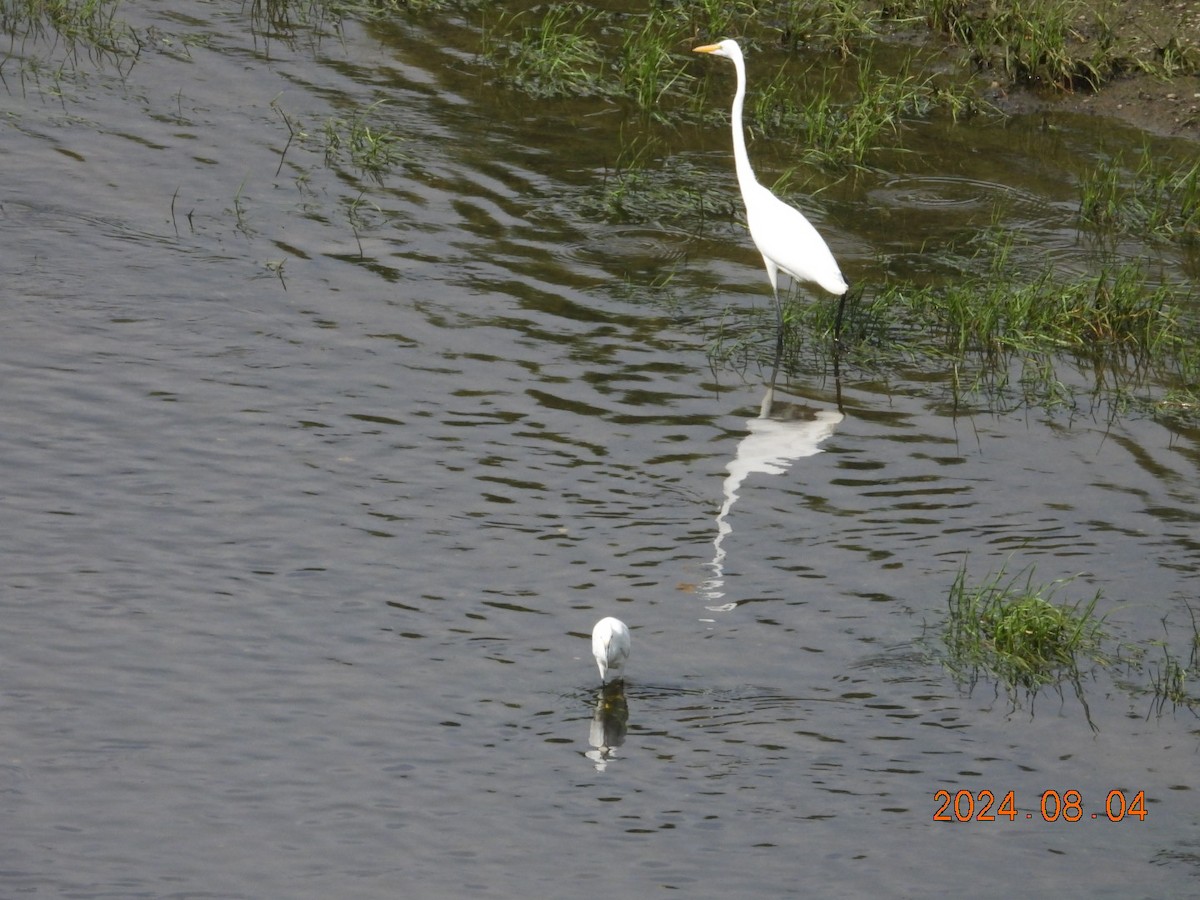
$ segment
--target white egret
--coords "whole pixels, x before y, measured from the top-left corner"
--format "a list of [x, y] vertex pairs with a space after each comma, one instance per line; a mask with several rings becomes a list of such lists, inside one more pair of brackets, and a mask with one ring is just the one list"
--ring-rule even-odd
[[629, 629], [621, 620], [611, 617], [606, 617], [597, 622], [592, 632], [592, 649], [601, 675], [602, 683], [606, 683], [610, 672], [617, 676], [629, 657], [631, 643]]
[[778, 291], [778, 272], [783, 271], [797, 282], [815, 284], [841, 299], [835, 332], [839, 329], [848, 286], [826, 242], [808, 220], [796, 209], [779, 199], [757, 181], [749, 161], [743, 131], [742, 116], [746, 85], [746, 74], [743, 53], [736, 40], [726, 39], [718, 43], [694, 48], [693, 52], [706, 53], [731, 59], [736, 70], [737, 86], [732, 106], [732, 130], [736, 172], [745, 208], [749, 232], [762, 257], [774, 294], [778, 324], [775, 366], [777, 371], [783, 343], [783, 310]]

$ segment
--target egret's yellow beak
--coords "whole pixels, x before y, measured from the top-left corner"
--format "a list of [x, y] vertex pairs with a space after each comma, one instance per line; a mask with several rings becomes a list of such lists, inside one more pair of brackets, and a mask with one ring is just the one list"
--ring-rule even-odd
[[693, 48], [692, 52], [703, 53], [711, 53], [716, 51], [719, 49], [719, 45], [715, 44], [711, 44]]

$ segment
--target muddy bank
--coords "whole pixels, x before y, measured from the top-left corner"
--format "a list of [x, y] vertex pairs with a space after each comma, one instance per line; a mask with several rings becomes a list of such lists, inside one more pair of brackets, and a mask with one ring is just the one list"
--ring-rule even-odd
[[1101, 115], [1119, 119], [1156, 135], [1174, 136], [1200, 140], [1200, 78], [1193, 76], [1165, 81], [1144, 75], [1123, 78], [1105, 85], [1100, 91], [1090, 94], [1072, 94], [1046, 104], [1050, 108]]
[[1106, 81], [1099, 90], [1070, 92], [994, 89], [996, 103], [1010, 112], [1031, 112], [1039, 109], [1093, 114], [1117, 119], [1156, 135], [1181, 137], [1200, 141], [1200, 74], [1195, 73], [1200, 61], [1200, 0], [1164, 3], [1159, 0], [1122, 0], [1114, 6], [1107, 20], [1112, 33], [1104, 36], [1080, 33], [1074, 36], [1081, 42], [1103, 40], [1123, 49], [1123, 73]]

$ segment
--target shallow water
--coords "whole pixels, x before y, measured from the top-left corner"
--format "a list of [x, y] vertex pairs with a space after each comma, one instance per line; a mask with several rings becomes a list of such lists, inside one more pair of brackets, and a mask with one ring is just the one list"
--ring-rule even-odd
[[[1087, 599], [1099, 588], [1111, 632], [1140, 646], [1165, 636], [1184, 659], [1200, 577], [1197, 434], [1103, 409], [957, 409], [946, 371], [818, 367], [794, 373], [765, 420], [760, 372], [711, 365], [705, 349], [718, 323], [769, 312], [766, 278], [735, 223], [612, 225], [586, 212], [620, 139], [620, 111], [530, 103], [483, 78], [449, 25], [417, 21], [316, 39], [254, 33], [242, 6], [126, 5], [123, 14], [159, 38], [127, 73], [84, 61], [59, 79], [18, 66], [57, 51], [29, 41], [9, 60], [0, 145], [4, 158], [0, 453], [4, 469], [0, 666], [3, 895], [216, 897], [575, 896], [684, 890], [689, 896], [961, 892], [998, 895], [1015, 871], [1061, 896], [1182, 895], [1200, 874], [1200, 812], [1193, 796], [1200, 728], [1190, 711], [1154, 715], [1147, 671], [1096, 672], [1080, 688], [1042, 694], [1017, 710], [987, 681], [968, 691], [934, 659], [949, 586], [965, 558], [973, 575], [1034, 565], [1039, 582], [1079, 574], [1062, 598]], [[1074, 229], [1074, 193], [1062, 165], [1104, 136], [1140, 147], [1141, 136], [1085, 120], [919, 130], [905, 168], [829, 189], [810, 211], [854, 280], [929, 266], [926, 250], [989, 225], [996, 207], [1072, 271], [1095, 265]], [[321, 125], [387, 96], [380, 115], [404, 134], [407, 162], [380, 183], [324, 158]], [[599, 696], [586, 633], [609, 613], [631, 624], [635, 649], [623, 698]], [[934, 822], [937, 790], [1016, 792], [1017, 821]], [[733, 192], [724, 132], [682, 136], [675, 153]], [[1044, 822], [1037, 803], [1046, 789], [1083, 794], [1083, 820]], [[1146, 791], [1148, 816], [1109, 823], [1102, 802], [1110, 790]], [[1170, 279], [1186, 278], [1191, 259], [1132, 244]], [[305, 131], [292, 141], [280, 109]]]

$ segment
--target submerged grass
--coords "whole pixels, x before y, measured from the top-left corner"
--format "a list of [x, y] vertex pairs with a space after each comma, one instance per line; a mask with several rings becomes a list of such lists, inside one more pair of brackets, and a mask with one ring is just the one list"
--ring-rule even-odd
[[719, 214], [726, 217], [733, 216], [728, 197], [715, 191], [705, 172], [687, 157], [671, 154], [665, 145], [652, 137], [636, 136], [619, 142], [620, 152], [614, 164], [606, 166], [602, 181], [582, 197], [578, 207], [584, 215], [612, 222], [629, 223], [666, 223], [681, 220], [690, 225], [698, 214]]
[[345, 157], [355, 169], [381, 184], [385, 176], [401, 162], [411, 161], [411, 157], [403, 149], [403, 140], [397, 133], [381, 123], [372, 124], [373, 114], [385, 101], [378, 101], [365, 109], [348, 118], [333, 117], [326, 120], [323, 127], [326, 165], [333, 166]]
[[[1188, 655], [1185, 659], [1172, 653], [1165, 639], [1161, 644], [1162, 661], [1156, 663], [1150, 674], [1151, 712], [1161, 716], [1169, 703], [1175, 711], [1181, 706], [1195, 712], [1200, 709], [1200, 691], [1193, 687], [1200, 677], [1200, 627], [1195, 612], [1188, 606], [1188, 612], [1191, 618], [1192, 633]], [[1165, 617], [1162, 623], [1168, 638], [1171, 630]]]
[[1154, 716], [1162, 717], [1168, 710], [1174, 714], [1182, 707], [1200, 718], [1200, 621], [1190, 604], [1183, 604], [1190, 619], [1190, 633], [1185, 632], [1186, 646], [1182, 653], [1172, 649], [1172, 645], [1178, 645], [1178, 630], [1167, 615], [1161, 619], [1164, 634], [1161, 639], [1122, 645], [1115, 663], [1125, 667], [1125, 677], [1118, 677], [1118, 685], [1135, 697], [1148, 698], [1147, 718]]
[[484, 53], [500, 66], [505, 82], [533, 97], [593, 96], [614, 93], [614, 87], [605, 77], [605, 57], [600, 45], [591, 33], [599, 13], [595, 8], [578, 3], [557, 3], [539, 11], [529, 10], [502, 16], [496, 26], [485, 34]]
[[851, 61], [857, 76], [848, 91], [844, 73], [821, 66], [812, 67], [802, 76], [803, 92], [796, 91], [797, 76], [787, 65], [779, 69], [775, 77], [754, 93], [749, 114], [752, 129], [774, 137], [797, 139], [797, 150], [806, 162], [831, 168], [862, 166], [874, 150], [898, 143], [904, 121], [925, 118], [940, 110], [956, 117], [982, 111], [984, 107], [968, 89], [946, 87], [934, 75], [914, 75], [912, 57], [907, 55], [892, 73], [885, 73], [869, 55]]
[[81, 54], [97, 63], [115, 63], [118, 68], [127, 68], [140, 52], [143, 42], [133, 29], [118, 16], [119, 0], [8, 0], [0, 4], [0, 30], [24, 46], [27, 41], [46, 41], [66, 49], [66, 62], [75, 62]]
[[412, 155], [404, 149], [405, 141], [379, 113], [387, 101], [380, 100], [347, 116], [333, 116], [326, 118], [320, 126], [318, 136], [313, 133], [295, 116], [286, 111], [277, 96], [270, 105], [280, 117], [289, 134], [289, 138], [280, 155], [278, 171], [282, 170], [285, 159], [293, 144], [307, 149], [320, 148], [326, 167], [335, 168], [347, 162], [362, 175], [378, 183], [401, 164], [414, 162]]
[[1103, 232], [1146, 235], [1182, 243], [1193, 243], [1200, 239], [1200, 160], [1175, 164], [1158, 160], [1147, 146], [1137, 156], [1131, 172], [1127, 173], [1124, 154], [1119, 153], [1100, 162], [1081, 178], [1079, 215], [1082, 222]]
[[977, 277], [968, 276], [938, 287], [890, 286], [883, 293], [889, 304], [921, 323], [923, 336], [935, 335], [944, 353], [954, 357], [1054, 350], [1126, 352], [1141, 357], [1184, 346], [1190, 337], [1176, 289], [1165, 285], [1149, 285], [1141, 262], [1128, 260], [1098, 273], [1069, 280], [1057, 277], [1049, 265], [1021, 283], [1012, 279], [1011, 242], [999, 245], [987, 272]]
[[[980, 240], [975, 254], [959, 262], [959, 274], [934, 282], [893, 281], [879, 289], [859, 287], [847, 295], [840, 331], [834, 341], [837, 301], [799, 290], [785, 305], [785, 362], [789, 368], [820, 367], [834, 351], [845, 364], [866, 369], [917, 368], [946, 372], [955, 407], [981, 400], [992, 410], [1030, 406], [1074, 412], [1083, 404], [1107, 408], [1112, 417], [1138, 412], [1179, 426], [1200, 421], [1200, 316], [1193, 287], [1152, 280], [1142, 259], [1117, 258], [1090, 274], [1062, 275], [1047, 261], [1030, 269], [1028, 258], [1037, 256], [1010, 234], [993, 229]], [[771, 348], [764, 341], [759, 352], [767, 355]]]

